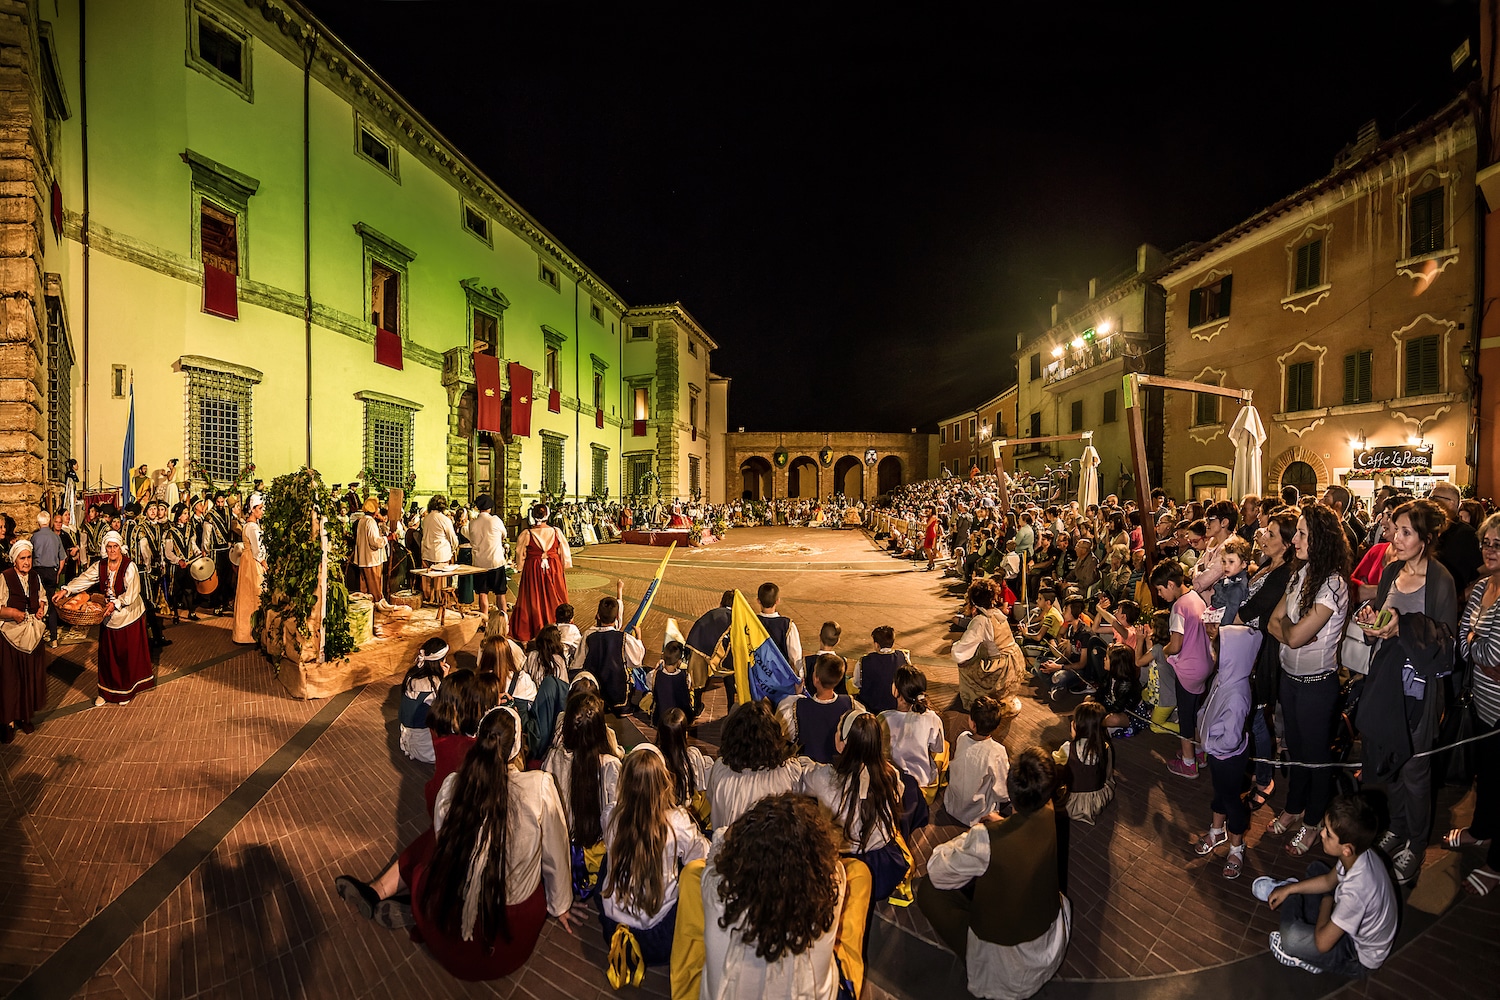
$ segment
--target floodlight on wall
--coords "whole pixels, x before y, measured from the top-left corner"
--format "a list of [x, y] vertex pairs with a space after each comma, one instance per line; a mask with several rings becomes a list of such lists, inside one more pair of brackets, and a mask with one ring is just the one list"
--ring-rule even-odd
[[1064, 348], [1060, 345], [1053, 347], [1050, 355], [1054, 358], [1060, 358], [1064, 352]]
[[1071, 345], [1075, 350], [1082, 349], [1085, 343], [1084, 339], [1081, 337], [1075, 337], [1071, 343]]
[[1101, 338], [1107, 337], [1112, 331], [1112, 324], [1107, 320], [1098, 324], [1096, 331], [1097, 336]]

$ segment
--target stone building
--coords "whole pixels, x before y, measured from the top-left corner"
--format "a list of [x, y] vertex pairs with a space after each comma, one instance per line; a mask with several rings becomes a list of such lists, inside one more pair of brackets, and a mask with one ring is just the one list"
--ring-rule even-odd
[[[1461, 98], [1427, 120], [1385, 141], [1370, 124], [1340, 153], [1332, 172], [1172, 262], [1160, 279], [1166, 293], [1166, 375], [1250, 389], [1269, 437], [1262, 452], [1265, 491], [1295, 484], [1304, 493], [1345, 482], [1356, 494], [1371, 495], [1377, 483], [1395, 480], [1421, 489], [1442, 478], [1466, 485], [1473, 475], [1473, 390], [1470, 368], [1476, 274], [1475, 118], [1467, 99]], [[1163, 487], [1179, 497], [1216, 497], [1226, 493], [1234, 452], [1227, 436], [1239, 406], [1217, 396], [1167, 392]]]
[[[984, 401], [978, 407], [946, 417], [939, 423], [938, 440], [938, 470], [965, 477], [975, 468], [986, 474], [992, 473], [998, 468], [992, 441], [1016, 433], [1018, 387], [1012, 384], [999, 394]], [[1009, 469], [1015, 447], [1008, 445], [1001, 449], [999, 467]]]
[[851, 500], [873, 501], [902, 484], [936, 476], [937, 444], [934, 435], [918, 433], [789, 433], [740, 431], [727, 433], [724, 440], [725, 498], [730, 499], [816, 499], [841, 494]]
[[[1133, 265], [1109, 277], [1092, 279], [1086, 291], [1061, 291], [1052, 309], [1052, 326], [1045, 331], [1018, 335], [1018, 411], [1020, 424], [1013, 436], [1024, 438], [1090, 431], [1101, 460], [1099, 470], [1101, 495], [1121, 491], [1122, 475], [1131, 468], [1129, 432], [1124, 409], [1123, 376], [1132, 372], [1161, 374], [1163, 361], [1164, 295], [1157, 279], [1168, 259], [1157, 249], [1144, 243], [1137, 250]], [[1015, 446], [1015, 466], [1036, 476], [1082, 455], [1083, 441]], [[1158, 477], [1162, 451], [1161, 412], [1148, 406], [1145, 418], [1147, 462], [1153, 481]]]
[[135, 460], [154, 469], [179, 456], [195, 487], [277, 475], [310, 463], [335, 482], [376, 479], [421, 495], [494, 493], [513, 517], [531, 496], [628, 495], [650, 465], [666, 495], [687, 495], [696, 483], [722, 481], [721, 448], [709, 440], [711, 390], [712, 340], [680, 304], [633, 308], [480, 170], [298, 3], [287, 0], [142, 0], [112, 4], [5, 0], [0, 5], [0, 64], [8, 97], [0, 114], [0, 288], [6, 312], [0, 361], [0, 507], [17, 512], [58, 481], [69, 458], [78, 458], [89, 483], [118, 484], [128, 407], [135, 396]]

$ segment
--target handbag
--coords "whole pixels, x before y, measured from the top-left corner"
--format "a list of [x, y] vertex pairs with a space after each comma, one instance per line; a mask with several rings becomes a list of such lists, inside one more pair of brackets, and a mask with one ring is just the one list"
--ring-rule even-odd
[[1367, 642], [1365, 633], [1351, 613], [1346, 621], [1339, 651], [1339, 663], [1351, 673], [1368, 674], [1374, 651], [1374, 645]]

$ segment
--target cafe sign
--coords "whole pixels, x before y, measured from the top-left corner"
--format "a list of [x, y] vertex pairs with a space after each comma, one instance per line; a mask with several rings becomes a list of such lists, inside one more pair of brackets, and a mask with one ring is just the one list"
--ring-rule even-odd
[[1429, 473], [1432, 467], [1433, 444], [1367, 447], [1355, 450], [1353, 454], [1353, 469], [1360, 472]]

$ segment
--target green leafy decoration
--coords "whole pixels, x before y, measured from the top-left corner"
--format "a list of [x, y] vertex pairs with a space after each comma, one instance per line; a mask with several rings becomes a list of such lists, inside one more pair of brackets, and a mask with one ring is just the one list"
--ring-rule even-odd
[[[316, 518], [324, 512], [334, 512], [335, 499], [316, 470], [305, 468], [276, 478], [264, 495], [265, 505], [261, 526], [267, 561], [266, 584], [261, 596], [261, 612], [256, 628], [256, 640], [269, 611], [294, 624], [301, 636], [310, 636], [308, 620], [317, 606], [318, 577], [322, 561], [321, 541]], [[347, 534], [339, 520], [328, 524], [327, 599], [323, 621], [324, 654], [327, 660], [343, 659], [356, 648], [349, 623], [349, 594], [340, 571], [347, 551]]]

